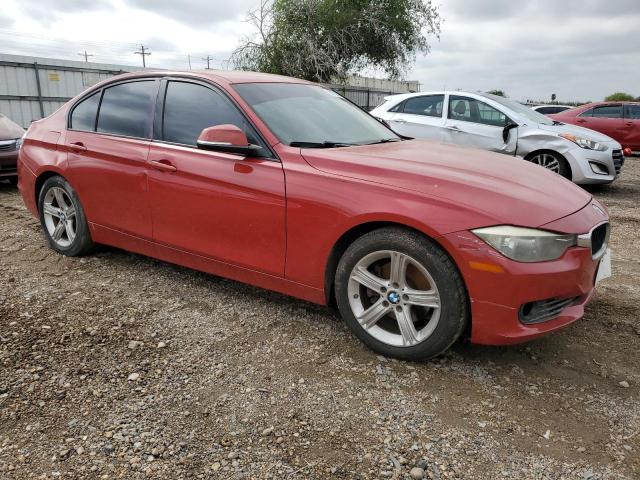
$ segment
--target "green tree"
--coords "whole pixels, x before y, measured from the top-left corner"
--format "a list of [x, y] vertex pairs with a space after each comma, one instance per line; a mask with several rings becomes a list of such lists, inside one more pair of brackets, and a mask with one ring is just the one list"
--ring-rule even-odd
[[624, 92], [617, 92], [610, 95], [608, 95], [605, 99], [605, 101], [634, 101], [634, 96]]
[[428, 53], [430, 47], [425, 35], [439, 35], [441, 19], [437, 7], [429, 0], [309, 0], [263, 0], [259, 8], [249, 12], [247, 19], [257, 31], [255, 36], [245, 38], [233, 53], [230, 59], [235, 68], [287, 75], [315, 81], [328, 82], [335, 78], [343, 78], [366, 67], [372, 67], [383, 71], [391, 78], [401, 77], [418, 52]]
[[494, 90], [490, 90], [486, 92], [486, 93], [502, 97], [507, 97], [506, 93], [502, 90], [498, 90], [496, 89]]

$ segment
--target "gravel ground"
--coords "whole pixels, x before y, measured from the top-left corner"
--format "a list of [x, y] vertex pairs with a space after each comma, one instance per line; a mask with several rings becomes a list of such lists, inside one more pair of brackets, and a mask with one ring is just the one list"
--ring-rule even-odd
[[614, 277], [602, 284], [584, 319], [562, 331], [525, 346], [502, 348], [458, 344], [442, 358], [424, 363], [404, 363], [377, 356], [355, 340], [333, 311], [280, 295], [106, 247], [86, 258], [64, 258], [47, 249], [37, 222], [26, 211], [15, 188], [0, 183], [0, 479], [33, 478], [301, 478], [561, 479], [640, 478], [640, 237], [640, 158], [631, 158], [616, 184], [593, 191], [611, 212]]

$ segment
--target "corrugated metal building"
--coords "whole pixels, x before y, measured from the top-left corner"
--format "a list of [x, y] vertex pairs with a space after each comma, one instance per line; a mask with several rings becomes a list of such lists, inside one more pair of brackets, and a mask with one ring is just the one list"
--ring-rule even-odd
[[[0, 113], [4, 114], [26, 129], [31, 122], [49, 115], [66, 102], [89, 87], [105, 79], [124, 72], [142, 70], [138, 67], [125, 65], [117, 65], [4, 54], [0, 54]], [[385, 96], [396, 93], [403, 93], [420, 90], [419, 82], [407, 81], [394, 81], [363, 77], [351, 77], [342, 85], [333, 84], [329, 87], [368, 111], [380, 104]]]
[[23, 56], [0, 54], [0, 112], [25, 128], [34, 120], [39, 119], [50, 114], [71, 98], [94, 84], [111, 76], [128, 71], [137, 70], [137, 67], [83, 62]]

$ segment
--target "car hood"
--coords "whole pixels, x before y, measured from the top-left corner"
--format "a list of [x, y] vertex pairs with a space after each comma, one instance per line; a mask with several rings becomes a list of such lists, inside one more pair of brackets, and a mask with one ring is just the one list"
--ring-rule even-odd
[[[571, 182], [543, 168], [517, 158], [485, 151], [442, 144], [426, 140], [408, 140], [402, 142], [330, 149], [301, 149], [302, 155], [311, 166], [326, 173], [353, 178], [417, 192], [457, 205], [478, 213], [484, 224], [509, 224], [536, 227], [571, 214], [584, 207], [591, 199], [591, 195]], [[473, 225], [470, 229], [484, 225]]]
[[25, 132], [20, 126], [13, 122], [7, 117], [0, 114], [0, 140], [12, 140], [21, 138]]
[[538, 127], [542, 130], [559, 134], [563, 133], [568, 134], [585, 137], [592, 140], [600, 142], [615, 142], [615, 140], [608, 136], [596, 131], [586, 128], [574, 125], [564, 123], [561, 125], [549, 125], [539, 124]]

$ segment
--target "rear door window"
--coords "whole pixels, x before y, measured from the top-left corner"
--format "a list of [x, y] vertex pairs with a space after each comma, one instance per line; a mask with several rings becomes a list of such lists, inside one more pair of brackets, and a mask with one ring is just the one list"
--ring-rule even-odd
[[97, 114], [100, 100], [101, 91], [98, 91], [75, 106], [71, 115], [70, 128], [83, 131], [95, 131]]
[[151, 129], [152, 111], [156, 95], [157, 82], [153, 80], [146, 80], [119, 84], [105, 89], [98, 113], [97, 131], [99, 132], [138, 138], [149, 138]]
[[636, 120], [640, 120], [640, 105], [626, 105], [625, 108], [624, 115], [626, 119]]
[[442, 115], [444, 99], [444, 95], [431, 95], [425, 96], [412, 97], [405, 101], [403, 111], [404, 113], [411, 114], [435, 117], [441, 117]]
[[162, 136], [165, 141], [175, 143], [195, 146], [198, 138], [203, 130], [208, 127], [226, 124], [235, 125], [245, 132], [250, 143], [264, 146], [253, 129], [248, 123], [235, 105], [225, 97], [211, 89], [199, 84], [176, 81], [170, 81], [167, 86], [164, 109]]
[[619, 119], [623, 117], [623, 112], [622, 105], [607, 105], [603, 106], [598, 106], [586, 111], [578, 116], [584, 117], [603, 118], [610, 118]]

